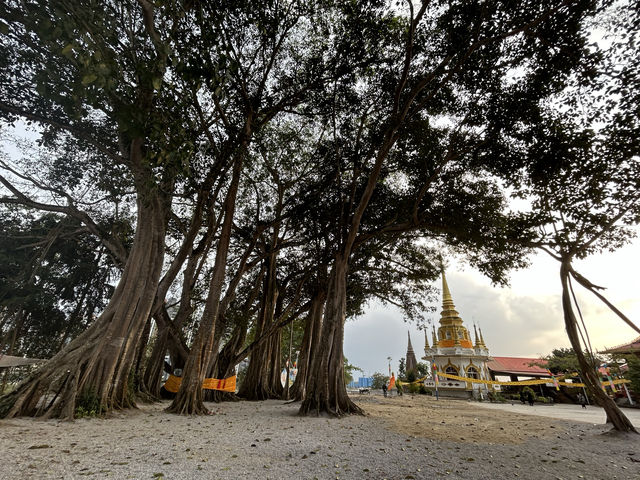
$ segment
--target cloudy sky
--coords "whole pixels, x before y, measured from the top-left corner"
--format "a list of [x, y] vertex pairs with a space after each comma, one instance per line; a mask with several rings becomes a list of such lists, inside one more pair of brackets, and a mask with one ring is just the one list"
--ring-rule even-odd
[[[484, 338], [491, 354], [498, 356], [536, 357], [549, 354], [553, 348], [570, 346], [564, 328], [560, 299], [559, 265], [551, 257], [539, 255], [533, 258], [530, 269], [514, 272], [511, 277], [511, 285], [507, 288], [494, 287], [484, 276], [470, 267], [452, 262], [446, 273], [447, 279], [456, 308], [468, 328], [472, 330], [473, 320], [481, 326]], [[387, 357], [392, 357], [392, 370], [397, 371], [398, 360], [406, 355], [408, 329], [411, 334], [412, 344], [419, 360], [423, 354], [424, 337], [414, 324], [405, 323], [400, 312], [394, 308], [372, 303], [364, 315], [346, 323], [344, 352], [350, 363], [363, 368], [365, 377], [377, 372], [387, 372]], [[575, 269], [594, 283], [608, 288], [602, 293], [628, 316], [635, 324], [640, 326], [640, 240], [614, 253], [609, 253], [574, 264]], [[597, 350], [627, 342], [638, 335], [594, 296], [574, 283], [593, 348]], [[441, 298], [437, 306], [437, 313], [429, 316], [437, 323], [440, 317]]]

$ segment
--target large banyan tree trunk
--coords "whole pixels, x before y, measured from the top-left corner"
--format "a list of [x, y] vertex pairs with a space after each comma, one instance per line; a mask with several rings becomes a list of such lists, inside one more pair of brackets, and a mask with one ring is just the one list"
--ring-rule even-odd
[[293, 401], [303, 401], [306, 395], [306, 386], [308, 379], [308, 374], [312, 359], [315, 357], [319, 342], [322, 325], [322, 317], [326, 294], [323, 290], [319, 289], [313, 296], [309, 313], [306, 321], [297, 367], [298, 369], [295, 381], [291, 389], [290, 396]]
[[[205, 208], [210, 191], [210, 185], [214, 176], [212, 171], [206, 178], [204, 187], [199, 190], [193, 214], [181, 245], [169, 266], [158, 286], [152, 314], [158, 328], [158, 332], [152, 353], [147, 363], [140, 387], [141, 392], [155, 398], [159, 398], [161, 386], [160, 382], [165, 363], [165, 358], [168, 348], [171, 352], [173, 368], [183, 368], [188, 354], [188, 350], [182, 338], [181, 330], [184, 323], [193, 312], [193, 308], [191, 299], [193, 290], [199, 271], [198, 265], [200, 258], [206, 254], [211, 241], [213, 229], [210, 225], [199, 247], [194, 249], [194, 242], [200, 229]], [[189, 259], [184, 267], [180, 305], [173, 321], [168, 313], [165, 300], [166, 295], [187, 259]]]
[[629, 420], [622, 412], [611, 398], [600, 388], [600, 383], [596, 375], [594, 366], [589, 363], [584, 354], [580, 341], [579, 333], [577, 330], [577, 322], [572, 305], [571, 296], [569, 286], [570, 259], [563, 259], [561, 266], [560, 274], [562, 287], [562, 303], [567, 333], [579, 363], [581, 371], [581, 375], [588, 391], [596, 400], [599, 405], [603, 407], [607, 415], [607, 422], [611, 422], [616, 430], [624, 432], [637, 432], [633, 425]]
[[143, 386], [143, 366], [145, 354], [149, 341], [149, 337], [151, 333], [152, 320], [150, 316], [146, 322], [138, 344], [136, 350], [133, 372], [133, 382], [134, 394], [139, 398], [141, 398], [147, 401], [155, 400], [145, 392]]
[[132, 406], [134, 402], [128, 384], [138, 343], [152, 307], [163, 262], [166, 224], [169, 205], [165, 194], [150, 192], [143, 196], [139, 195], [137, 202], [137, 226], [135, 238], [121, 278], [107, 307], [93, 325], [70, 343], [14, 391], [0, 399], [0, 416], [7, 417], [41, 415], [47, 417], [73, 418], [78, 396], [95, 398], [99, 403], [101, 412]]
[[344, 324], [346, 316], [346, 291], [347, 259], [338, 253], [335, 259], [333, 268], [330, 275], [322, 328], [317, 352], [312, 360], [306, 387], [306, 396], [302, 403], [299, 411], [300, 415], [327, 413], [334, 416], [341, 416], [349, 414], [363, 414], [362, 409], [353, 403], [348, 396], [344, 379], [343, 348]]
[[223, 287], [227, 260], [239, 181], [242, 169], [242, 156], [247, 144], [244, 145], [234, 160], [232, 179], [224, 203], [224, 218], [217, 246], [215, 261], [206, 302], [198, 331], [190, 350], [184, 370], [180, 389], [173, 402], [166, 410], [171, 413], [184, 414], [209, 414], [208, 410], [204, 405], [204, 398], [202, 385], [212, 358], [213, 339], [215, 332], [215, 323], [218, 317], [222, 291]]
[[[242, 318], [238, 319], [230, 338], [219, 353], [216, 359], [214, 367], [214, 377], [221, 379], [227, 378], [235, 373], [235, 366], [246, 357], [240, 354], [246, 340], [248, 323], [253, 314], [252, 307], [259, 294], [260, 288], [264, 274], [264, 269], [262, 269], [256, 279], [256, 283], [254, 287], [246, 298], [242, 310], [243, 314]], [[238, 401], [236, 393], [216, 391], [209, 391], [206, 397], [208, 400], [216, 402], [227, 401]]]
[[162, 372], [164, 371], [165, 353], [167, 349], [167, 344], [169, 333], [168, 326], [160, 327], [156, 321], [158, 328], [150, 357], [147, 360], [141, 380], [140, 390], [145, 394], [153, 398], [160, 398], [160, 393]]
[[[218, 363], [220, 355], [220, 346], [222, 342], [224, 334], [227, 328], [228, 320], [227, 316], [220, 311], [216, 322], [212, 347], [213, 356], [207, 370], [206, 378], [215, 378], [222, 379], [226, 377], [218, 376]], [[214, 401], [214, 393], [217, 391], [211, 390], [206, 390], [204, 393], [204, 397], [205, 401]]]
[[182, 324], [181, 318], [185, 315], [188, 317], [191, 311], [190, 305], [184, 312], [181, 306], [175, 320], [172, 321], [165, 307], [161, 307], [159, 311], [154, 315], [158, 329], [157, 333], [151, 354], [146, 364], [143, 375], [141, 388], [142, 392], [155, 398], [160, 398], [161, 380], [165, 365], [165, 357], [168, 350], [170, 353], [172, 369], [183, 368], [188, 355], [188, 350], [184, 342], [180, 336], [180, 328]]
[[[244, 344], [246, 337], [246, 321], [240, 325], [236, 326], [230, 338], [219, 353], [215, 362], [213, 373], [214, 378], [224, 379], [232, 376], [235, 372], [235, 360], [238, 353]], [[235, 393], [218, 391], [207, 391], [207, 399], [214, 402], [231, 401], [239, 400]]]
[[[274, 354], [279, 355], [279, 348], [280, 334], [275, 334], [256, 346], [251, 353], [245, 377], [238, 393], [239, 396], [248, 400], [262, 400], [276, 398], [280, 398], [282, 391], [282, 386], [279, 379], [279, 360], [274, 364]], [[260, 312], [254, 337], [259, 338], [271, 327], [275, 317], [276, 304], [278, 297], [278, 291], [276, 279], [276, 254], [270, 254], [265, 261], [267, 264]], [[277, 385], [273, 379], [273, 372], [277, 369]]]

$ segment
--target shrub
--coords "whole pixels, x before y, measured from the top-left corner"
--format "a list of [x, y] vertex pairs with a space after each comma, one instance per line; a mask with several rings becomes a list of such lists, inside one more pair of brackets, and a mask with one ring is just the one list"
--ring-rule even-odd
[[[505, 397], [499, 392], [493, 391], [489, 391], [488, 393], [488, 397], [490, 402], [503, 403], [507, 401]], [[510, 395], [511, 398], [514, 395]]]
[[526, 386], [521, 390], [520, 395], [520, 399], [523, 403], [526, 402], [535, 401], [535, 393], [529, 386]]
[[78, 396], [76, 400], [76, 407], [74, 413], [74, 418], [95, 417], [101, 414], [102, 410], [99, 398], [93, 388], [86, 388]]
[[420, 388], [420, 386], [419, 385], [415, 383], [410, 383], [408, 389], [409, 393], [414, 394], [418, 393]]

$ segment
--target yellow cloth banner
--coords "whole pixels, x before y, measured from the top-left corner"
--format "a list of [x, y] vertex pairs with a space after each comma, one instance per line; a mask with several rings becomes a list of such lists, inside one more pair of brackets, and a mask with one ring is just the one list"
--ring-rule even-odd
[[[236, 389], [236, 376], [234, 376], [224, 379], [206, 378], [203, 382], [202, 389], [217, 390], [234, 393]], [[170, 375], [163, 387], [168, 391], [176, 394], [179, 390], [181, 382], [181, 377], [177, 377], [173, 375]]]
[[398, 380], [397, 379], [396, 384], [401, 386], [415, 384], [420, 384], [424, 382], [424, 381], [427, 377], [425, 376], [412, 382], [405, 382]]
[[[492, 385], [506, 385], [517, 386], [538, 385], [542, 384], [553, 383], [552, 378], [544, 379], [517, 381], [504, 381], [485, 380], [458, 376], [441, 372], [437, 372], [439, 377], [444, 377], [455, 380], [473, 383], [478, 383]], [[612, 382], [608, 381], [602, 383], [602, 385], [611, 387], [611, 384], [616, 385], [626, 383], [630, 383], [630, 380], [624, 379], [617, 379]], [[580, 383], [558, 382], [559, 385], [570, 387], [585, 387], [584, 383]]]

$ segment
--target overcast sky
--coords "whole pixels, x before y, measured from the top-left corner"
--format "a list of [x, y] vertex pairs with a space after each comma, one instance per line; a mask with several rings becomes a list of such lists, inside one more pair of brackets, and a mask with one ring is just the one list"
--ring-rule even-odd
[[[495, 288], [483, 275], [469, 267], [452, 262], [446, 274], [455, 305], [467, 328], [473, 331], [473, 320], [481, 326], [485, 340], [491, 355], [537, 357], [549, 354], [553, 348], [569, 346], [562, 315], [560, 299], [559, 265], [550, 256], [534, 256], [531, 268], [512, 273], [510, 288]], [[418, 359], [424, 355], [424, 335], [415, 325], [404, 322], [398, 310], [375, 303], [371, 304], [364, 315], [346, 323], [344, 352], [350, 363], [363, 368], [365, 377], [377, 372], [388, 372], [387, 357], [392, 357], [392, 371], [397, 371], [398, 360], [406, 355], [408, 329]], [[576, 269], [594, 283], [606, 287], [604, 295], [626, 314], [636, 325], [640, 325], [640, 240], [614, 253], [609, 253], [574, 264]], [[573, 282], [593, 346], [596, 350], [621, 344], [637, 337], [637, 333], [611, 312], [597, 298]], [[437, 313], [430, 315], [438, 326], [441, 308], [441, 296], [437, 303]]]

